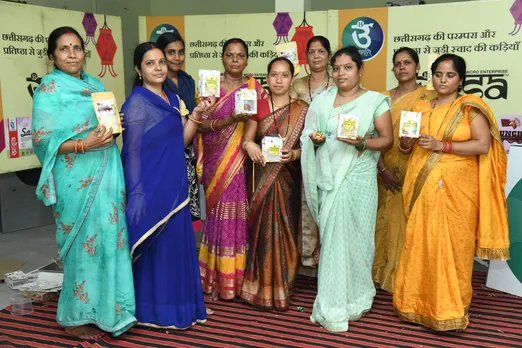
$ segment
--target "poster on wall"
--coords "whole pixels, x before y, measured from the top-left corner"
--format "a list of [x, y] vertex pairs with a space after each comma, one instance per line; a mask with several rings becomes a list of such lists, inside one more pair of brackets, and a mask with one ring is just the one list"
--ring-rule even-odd
[[33, 145], [32, 144], [31, 121], [31, 117], [19, 117], [17, 118], [8, 118], [5, 123], [6, 127], [8, 155], [10, 159], [34, 155]]
[[12, 145], [14, 132], [7, 132], [9, 124], [16, 125], [18, 131], [24, 128], [25, 123], [30, 124], [32, 109], [32, 97], [43, 76], [54, 68], [47, 57], [48, 35], [56, 28], [62, 26], [72, 26], [82, 35], [85, 42], [85, 60], [84, 71], [100, 79], [106, 89], [114, 93], [120, 106], [125, 98], [123, 67], [121, 19], [117, 17], [19, 4], [0, 2], [0, 174], [39, 167], [39, 163], [33, 151], [29, 150], [30, 140], [18, 138], [16, 146]]

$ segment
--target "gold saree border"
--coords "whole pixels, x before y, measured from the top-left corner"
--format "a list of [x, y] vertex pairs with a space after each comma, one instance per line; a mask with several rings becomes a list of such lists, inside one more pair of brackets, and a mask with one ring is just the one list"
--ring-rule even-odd
[[442, 320], [436, 320], [420, 314], [415, 313], [411, 313], [401, 312], [398, 308], [394, 306], [394, 309], [401, 320], [414, 323], [419, 324], [432, 329], [436, 331], [441, 331], [462, 330], [466, 329], [469, 323], [469, 319], [468, 314], [469, 306], [466, 307], [464, 311], [464, 316], [459, 318]]
[[482, 259], [491, 260], [500, 260], [504, 261], [509, 260], [510, 256], [509, 248], [500, 248], [496, 249], [486, 248], [482, 248], [477, 245], [476, 250], [476, 256]]
[[168, 222], [169, 219], [183, 208], [188, 205], [189, 201], [190, 201], [190, 197], [187, 197], [184, 201], [173, 210], [164, 218], [157, 223], [151, 228], [132, 246], [131, 251], [131, 260], [137, 247], [140, 245], [156, 231], [159, 227], [160, 226]]
[[173, 325], [171, 326], [160, 326], [156, 324], [148, 323], [137, 322], [137, 325], [140, 326], [153, 328], [160, 329], [165, 329], [180, 330], [180, 331], [189, 329], [197, 324], [203, 324], [207, 322], [207, 318], [203, 320], [197, 320], [190, 325], [190, 326], [183, 328], [179, 328]]

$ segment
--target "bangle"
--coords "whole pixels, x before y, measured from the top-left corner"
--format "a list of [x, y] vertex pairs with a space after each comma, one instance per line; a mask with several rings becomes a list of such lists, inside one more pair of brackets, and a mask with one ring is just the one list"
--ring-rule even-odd
[[400, 143], [399, 141], [398, 147], [400, 152], [404, 154], [409, 153], [412, 149], [413, 146], [406, 149], [402, 148]]
[[189, 114], [188, 116], [189, 120], [190, 120], [195, 123], [197, 124], [201, 124], [202, 122], [202, 121], [194, 119], [192, 116], [192, 114]]
[[213, 121], [212, 119], [210, 126], [211, 130], [215, 132], [216, 131], [215, 126], [217, 123], [218, 119], [214, 119]]
[[384, 167], [380, 170], [379, 170], [378, 174], [381, 175], [387, 170], [389, 169], [386, 167]]
[[246, 152], [246, 145], [250, 142], [252, 141], [250, 140], [244, 140], [242, 146], [242, 150]]
[[76, 153], [78, 153], [78, 145], [79, 141], [78, 138], [75, 142], [75, 146], [74, 151]]
[[84, 141], [85, 140], [81, 139], [78, 144], [79, 144], [79, 151], [81, 151], [81, 153], [85, 153], [84, 145]]
[[361, 147], [355, 146], [358, 151], [364, 151], [366, 148], [366, 138], [363, 138], [362, 146]]
[[453, 142], [449, 141], [443, 141], [443, 147], [438, 151], [445, 153], [453, 153]]

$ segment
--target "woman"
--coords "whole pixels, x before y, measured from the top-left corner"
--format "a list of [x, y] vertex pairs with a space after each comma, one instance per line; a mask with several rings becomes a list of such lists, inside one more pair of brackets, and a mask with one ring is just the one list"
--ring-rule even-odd
[[[290, 93], [293, 98], [300, 99], [310, 104], [315, 97], [320, 93], [325, 91], [334, 84], [327, 70], [331, 54], [331, 49], [329, 40], [323, 36], [314, 36], [307, 41], [307, 60], [310, 70], [310, 74], [293, 82]], [[303, 274], [316, 277], [320, 250], [318, 229], [312, 217], [306, 201], [304, 193], [302, 191], [301, 231], [298, 244], [301, 257], [301, 263], [304, 267], [300, 269]]]
[[[303, 155], [301, 159], [306, 197], [312, 214], [319, 227], [321, 248], [318, 277], [318, 291], [314, 304], [311, 319], [331, 331], [347, 331], [349, 321], [358, 319], [371, 308], [375, 291], [371, 273], [374, 251], [374, 237], [377, 202], [376, 157], [373, 152], [388, 149], [394, 141], [389, 106], [389, 98], [379, 93], [368, 91], [359, 87], [363, 64], [361, 56], [355, 47], [351, 46], [337, 51], [331, 59], [332, 75], [335, 85], [326, 92], [318, 95], [311, 105], [306, 118], [305, 129], [301, 138]], [[353, 139], [337, 138], [338, 119], [341, 114], [358, 117], [357, 137]]]
[[404, 246], [396, 273], [394, 287], [394, 307], [401, 319], [423, 325], [439, 331], [466, 329], [469, 322], [468, 313], [472, 295], [472, 275], [475, 251], [479, 258], [505, 260], [509, 258], [509, 244], [506, 200], [504, 190], [506, 179], [506, 157], [494, 115], [485, 103], [475, 95], [458, 96], [466, 77], [466, 63], [461, 57], [451, 54], [443, 54], [431, 66], [434, 86], [438, 96], [431, 101], [419, 101], [413, 109], [422, 113], [421, 137], [417, 140], [410, 138], [400, 138], [399, 150], [410, 157], [403, 187], [404, 207], [407, 218]]
[[[378, 164], [378, 180], [379, 196], [375, 238], [375, 257], [373, 267], [373, 280], [381, 288], [389, 292], [393, 292], [393, 285], [394, 271], [402, 249], [406, 222], [403, 205], [403, 201], [401, 189], [404, 179], [408, 157], [400, 153], [397, 147], [393, 147], [380, 156]], [[418, 53], [412, 49], [407, 47], [402, 47], [393, 54], [393, 71], [399, 85], [384, 94], [391, 96], [392, 106], [391, 111], [394, 135], [394, 139], [398, 139], [401, 111], [411, 111], [415, 103], [419, 101], [433, 98], [434, 93], [417, 83], [416, 79], [420, 68]]]
[[161, 89], [167, 75], [167, 63], [163, 52], [151, 43], [142, 43], [135, 49], [134, 62], [137, 75], [132, 93], [122, 107], [126, 117], [126, 130], [122, 152], [128, 197], [127, 215], [135, 281], [136, 301], [136, 316], [140, 325], [174, 329], [184, 329], [206, 320], [206, 312], [198, 269], [195, 240], [190, 212], [187, 170], [183, 149], [192, 139], [197, 130], [203, 112], [212, 106], [213, 100], [203, 100], [194, 108], [187, 121], [180, 114], [181, 99], [175, 94]]
[[246, 261], [247, 237], [247, 214], [248, 206], [245, 170], [245, 155], [241, 149], [244, 133], [245, 122], [251, 115], [235, 115], [235, 92], [242, 88], [256, 88], [258, 99], [263, 99], [267, 96], [260, 84], [251, 77], [244, 77], [243, 73], [248, 61], [248, 47], [244, 41], [236, 38], [226, 41], [223, 46], [222, 59], [225, 70], [221, 82], [220, 99], [207, 115], [208, 119], [203, 121], [200, 127], [202, 132], [198, 154], [198, 170], [202, 170], [202, 181], [205, 187], [207, 216], [204, 228], [199, 254], [200, 271], [204, 291], [209, 299], [219, 298], [229, 300], [240, 294]]
[[70, 27], [61, 27], [54, 30], [48, 38], [48, 57], [54, 64], [54, 70], [44, 77], [34, 95], [32, 121], [33, 146], [42, 166], [42, 171], [36, 192], [38, 198], [47, 206], [51, 206], [58, 226], [56, 238], [64, 268], [63, 286], [59, 299], [56, 322], [65, 327], [66, 332], [81, 339], [96, 339], [101, 337], [104, 331], [118, 336], [135, 324], [135, 304], [132, 273], [125, 215], [125, 187], [119, 151], [113, 139], [112, 130], [99, 125], [92, 104], [91, 93], [106, 91], [100, 81], [83, 71], [85, 59], [84, 42], [76, 30]]
[[[249, 237], [249, 250], [241, 298], [254, 305], [269, 309], [287, 310], [290, 303], [290, 296], [299, 267], [299, 256], [297, 244], [301, 207], [294, 202], [299, 202], [301, 193], [300, 146], [299, 142], [308, 106], [304, 101], [291, 99], [289, 92], [294, 73], [294, 66], [287, 58], [279, 57], [271, 61], [268, 66], [267, 81], [270, 91], [270, 99], [258, 101], [258, 114], [247, 121], [243, 149], [254, 163], [254, 193], [251, 200], [248, 223]], [[264, 137], [281, 137], [283, 141], [280, 163], [267, 163], [259, 145]]]
[[[195, 82], [191, 76], [181, 69], [185, 61], [185, 44], [181, 36], [174, 33], [167, 32], [159, 36], [157, 40], [157, 45], [164, 53], [167, 61], [168, 73], [163, 88], [164, 90], [178, 95], [181, 99], [186, 109], [182, 108], [182, 111], [186, 110], [184, 116], [193, 111], [196, 105], [195, 92]], [[201, 217], [199, 197], [199, 186], [196, 174], [196, 155], [195, 157], [193, 142], [189, 142], [185, 149], [185, 156], [188, 172], [190, 203], [190, 209], [193, 222], [199, 221]]]

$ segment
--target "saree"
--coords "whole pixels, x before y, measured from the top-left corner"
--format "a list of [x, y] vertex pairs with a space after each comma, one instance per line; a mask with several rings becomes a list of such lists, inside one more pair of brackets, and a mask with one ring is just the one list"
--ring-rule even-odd
[[[200, 134], [200, 142], [198, 146], [198, 165], [202, 165], [202, 180], [205, 190], [207, 218], [205, 222], [199, 254], [200, 272], [204, 293], [218, 294], [221, 299], [231, 299], [240, 294], [246, 262], [247, 240], [247, 217], [248, 203], [246, 181], [245, 155], [241, 148], [244, 132], [245, 122], [239, 122], [228, 126], [218, 131]], [[233, 113], [235, 106], [235, 94], [237, 89], [226, 94], [221, 90], [221, 95], [209, 115], [209, 119], [221, 119], [227, 117]], [[265, 99], [266, 93], [259, 83], [255, 81], [258, 99]], [[246, 83], [238, 88], [249, 88]]]
[[[304, 188], [302, 188], [301, 199], [302, 199], [301, 208], [301, 222], [300, 233], [298, 237], [298, 246], [301, 257], [301, 261], [302, 267], [299, 273], [309, 276], [317, 277], [317, 263], [318, 259], [317, 255], [320, 249], [319, 240], [319, 232], [317, 226], [314, 221], [306, 202], [306, 197], [304, 193]], [[290, 94], [293, 98], [302, 100], [309, 104], [321, 93], [325, 91], [329, 88], [334, 85], [332, 77], [328, 79], [327, 83], [317, 87], [314, 91], [309, 92], [307, 78], [303, 77], [294, 81], [291, 87]]]
[[167, 92], [170, 104], [154, 93], [144, 87], [136, 86], [122, 108], [126, 118], [122, 154], [128, 197], [127, 216], [136, 295], [136, 316], [140, 325], [160, 328], [183, 329], [206, 321], [206, 312], [198, 269], [196, 244], [192, 224], [189, 202], [188, 180], [183, 138], [183, 126], [179, 108], [180, 100], [177, 95]]
[[37, 197], [47, 206], [52, 206], [57, 228], [56, 238], [64, 268], [64, 277], [57, 310], [57, 322], [63, 326], [75, 326], [93, 324], [117, 337], [135, 324], [135, 303], [132, 272], [125, 215], [126, 194], [122, 166], [118, 149], [115, 143], [83, 153], [58, 153], [59, 147], [67, 140], [85, 139], [90, 132], [98, 126], [90, 93], [106, 91], [99, 80], [85, 73], [79, 79], [56, 69], [44, 77], [34, 94], [32, 118], [32, 139], [35, 152], [42, 166], [42, 172], [36, 190]]
[[[255, 190], [251, 200], [248, 223], [249, 239], [249, 250], [242, 289], [240, 297], [248, 303], [264, 308], [282, 310], [288, 309], [292, 290], [299, 268], [299, 256], [297, 244], [301, 209], [300, 205], [295, 203], [301, 201], [301, 173], [299, 160], [287, 163], [267, 163], [264, 167], [260, 165], [254, 165], [254, 186]], [[308, 106], [305, 102], [298, 100], [272, 114], [266, 99], [258, 102], [258, 116], [254, 118], [258, 123], [256, 135], [256, 143], [261, 144], [262, 138], [266, 135], [277, 136], [276, 121], [281, 134], [287, 134], [288, 138], [284, 142], [283, 149], [296, 149], [300, 147], [299, 140], [303, 129]]]
[[[379, 93], [368, 91], [352, 101], [336, 108], [332, 107], [337, 94], [337, 86], [320, 95], [312, 102], [306, 118], [305, 129], [301, 138], [302, 148], [302, 156], [301, 160], [306, 198], [311, 212], [319, 228], [321, 248], [318, 275], [318, 289], [312, 312], [311, 320], [320, 324], [329, 331], [348, 331], [349, 321], [357, 320], [371, 308], [376, 291], [372, 279], [372, 268], [374, 252], [374, 238], [377, 201], [376, 157], [374, 151], [366, 150], [359, 154], [355, 147], [335, 139], [339, 113], [356, 113], [359, 117], [358, 134], [376, 134], [374, 120], [389, 110], [390, 105], [389, 98]], [[326, 136], [326, 141], [316, 149], [309, 135], [317, 130]]]
[[487, 105], [476, 95], [463, 95], [451, 104], [432, 109], [428, 101], [419, 101], [413, 110], [423, 112], [421, 134], [430, 134], [437, 139], [458, 142], [471, 140], [471, 122], [478, 112], [485, 115], [490, 124], [491, 142], [489, 153], [478, 156], [465, 156], [428, 151], [415, 145], [411, 154], [403, 187], [404, 207], [407, 218], [404, 246], [396, 273], [393, 300], [395, 309], [401, 319], [423, 325], [438, 331], [465, 329], [469, 322], [468, 311], [472, 296], [472, 277], [474, 254], [481, 258], [505, 260], [509, 257], [509, 244], [506, 200], [504, 191], [507, 160], [495, 117]]
[[[387, 190], [380, 176], [378, 176], [378, 189], [379, 195], [375, 237], [375, 255], [373, 267], [373, 280], [382, 289], [388, 292], [393, 292], [393, 282], [395, 269], [398, 263], [399, 257], [402, 250], [406, 223], [403, 201], [402, 192], [398, 192], [394, 193]], [[411, 111], [414, 105], [420, 100], [432, 99], [435, 93], [431, 91], [427, 91], [425, 87], [419, 87], [414, 91], [392, 101], [392, 105], [391, 114], [392, 118], [394, 139], [399, 139], [399, 130], [401, 114], [402, 111]], [[400, 153], [397, 146], [394, 146], [383, 154], [383, 159], [386, 167], [396, 175], [401, 185], [404, 181], [408, 159], [409, 157]]]
[[[199, 196], [199, 185], [196, 173], [196, 158], [193, 141], [185, 147], [185, 158], [187, 167], [187, 171], [189, 183], [190, 209], [193, 221], [197, 221], [201, 218], [201, 214]], [[164, 90], [178, 95], [184, 103], [189, 113], [195, 108], [196, 104], [195, 93], [195, 83], [193, 78], [183, 70], [178, 70], [178, 81], [179, 87], [169, 78], [167, 78], [163, 86]]]

